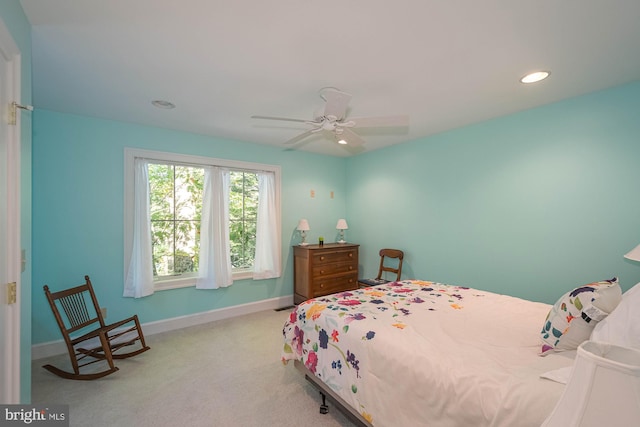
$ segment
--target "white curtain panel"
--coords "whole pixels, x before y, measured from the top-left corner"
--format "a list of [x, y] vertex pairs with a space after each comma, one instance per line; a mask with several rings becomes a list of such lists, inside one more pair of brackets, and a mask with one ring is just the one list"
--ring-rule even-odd
[[127, 269], [123, 296], [138, 298], [150, 295], [154, 293], [150, 214], [149, 197], [148, 160], [136, 158], [135, 162], [134, 181], [134, 215], [132, 252], [129, 265]]
[[256, 243], [254, 264], [253, 279], [256, 280], [281, 277], [281, 262], [280, 233], [277, 215], [275, 180], [275, 175], [272, 171], [263, 173], [258, 173], [259, 199], [257, 218]]
[[204, 173], [203, 205], [202, 209], [200, 251], [199, 276], [196, 282], [196, 289], [215, 289], [229, 286], [233, 283], [230, 256], [229, 221], [229, 202], [230, 175], [229, 171], [218, 167], [206, 167]]

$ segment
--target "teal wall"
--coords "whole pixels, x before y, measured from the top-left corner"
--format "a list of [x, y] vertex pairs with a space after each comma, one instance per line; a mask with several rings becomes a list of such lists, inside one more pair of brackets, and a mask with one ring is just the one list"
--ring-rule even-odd
[[[346, 214], [345, 189], [345, 159], [234, 141], [222, 140], [205, 136], [40, 110], [34, 113], [33, 138], [33, 226], [34, 254], [33, 282], [35, 288], [32, 299], [33, 315], [33, 344], [61, 339], [42, 289], [45, 283], [55, 290], [82, 283], [85, 274], [90, 275], [102, 306], [107, 307], [109, 319], [117, 319], [137, 312], [143, 323], [294, 294], [291, 246], [300, 242], [295, 229], [300, 218], [308, 218], [311, 228], [310, 239], [336, 234], [335, 223]], [[123, 298], [123, 225], [124, 147], [130, 147], [220, 158], [281, 165], [282, 253], [284, 275], [278, 279], [256, 281], [250, 280], [236, 281], [231, 287], [214, 290], [199, 290], [189, 288], [161, 291], [143, 299]], [[309, 197], [312, 189], [317, 193], [314, 198]]]
[[347, 212], [349, 241], [361, 243], [361, 272], [374, 276], [379, 261], [377, 250], [383, 246], [405, 250], [404, 278], [417, 278], [474, 287], [550, 303], [574, 286], [619, 275], [625, 290], [640, 281], [640, 263], [625, 260], [622, 256], [640, 242], [640, 81], [474, 125], [347, 159]]
[[[640, 167], [640, 83], [633, 83], [346, 159], [325, 156], [43, 110], [33, 113], [33, 148], [28, 114], [23, 114], [22, 144], [22, 241], [27, 253], [27, 271], [23, 274], [22, 331], [22, 401], [30, 401], [30, 345], [60, 339], [41, 288], [46, 283], [55, 289], [82, 282], [83, 275], [91, 274], [98, 296], [114, 320], [134, 312], [148, 322], [292, 294], [292, 259], [290, 246], [299, 241], [295, 229], [298, 219], [305, 217], [311, 224], [310, 242], [322, 234], [328, 242], [336, 235], [335, 221], [344, 216], [348, 222], [347, 240], [361, 244], [361, 273], [372, 276], [377, 269], [379, 247], [395, 247], [405, 250], [404, 278], [419, 278], [480, 288], [550, 303], [573, 286], [618, 275], [625, 290], [640, 280], [640, 264], [623, 259], [622, 255], [640, 242]], [[263, 281], [238, 281], [230, 288], [206, 291], [191, 289], [164, 290], [144, 299], [123, 298], [123, 153], [125, 146], [280, 165], [282, 169], [282, 210], [283, 278]], [[31, 101], [30, 27], [17, 0], [0, 1], [0, 14], [23, 52], [23, 102]]]
[[[31, 277], [31, 207], [32, 203], [31, 194], [31, 146], [32, 142], [31, 127], [31, 113], [22, 112], [20, 117], [21, 123], [20, 135], [21, 139], [21, 172], [20, 176], [21, 184], [21, 223], [20, 236], [21, 244], [26, 256], [26, 268], [21, 277], [21, 299], [20, 303], [21, 315], [21, 329], [20, 333], [21, 361], [20, 373], [21, 383], [20, 402], [25, 403], [30, 403], [31, 389]], [[0, 4], [0, 18], [8, 29], [21, 53], [21, 103], [26, 104], [32, 104], [31, 77], [31, 27], [18, 0], [2, 0]]]
[[[329, 242], [336, 235], [335, 222], [341, 216], [349, 221], [348, 240], [361, 244], [361, 273], [372, 276], [377, 268], [377, 249], [394, 246], [406, 252], [404, 276], [470, 286], [550, 303], [573, 286], [618, 275], [625, 290], [640, 280], [640, 264], [623, 259], [622, 255], [640, 242], [640, 199], [635, 197], [640, 176], [637, 161], [640, 157], [640, 124], [636, 118], [640, 105], [640, 82], [576, 98], [350, 158], [343, 159], [142, 126], [39, 110], [34, 114], [33, 153], [33, 233], [34, 247], [33, 344], [60, 338], [39, 286], [46, 283], [57, 288], [81, 281], [84, 274], [91, 274], [101, 301], [114, 319], [135, 312], [146, 322], [292, 294], [291, 244], [299, 242], [294, 229], [299, 218], [308, 217], [311, 225], [310, 242], [322, 234]], [[139, 300], [122, 298], [123, 252], [123, 147], [133, 147], [282, 165], [283, 257], [284, 277], [260, 282], [239, 281], [230, 288], [210, 291], [183, 289], [163, 291]]]

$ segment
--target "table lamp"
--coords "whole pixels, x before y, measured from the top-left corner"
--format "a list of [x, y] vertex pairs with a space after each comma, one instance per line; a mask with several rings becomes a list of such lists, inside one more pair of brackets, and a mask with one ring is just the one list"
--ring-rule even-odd
[[300, 244], [299, 245], [301, 246], [305, 246], [309, 244], [306, 241], [306, 234], [310, 229], [307, 219], [300, 219], [298, 224], [297, 229], [300, 232], [302, 240]]
[[630, 260], [636, 261], [640, 261], [640, 244], [633, 249], [631, 251], [624, 255], [624, 257]]
[[346, 243], [345, 239], [344, 238], [344, 230], [349, 228], [345, 219], [339, 219], [336, 226], [336, 229], [340, 230], [340, 240], [336, 243], [342, 243], [340, 244]]

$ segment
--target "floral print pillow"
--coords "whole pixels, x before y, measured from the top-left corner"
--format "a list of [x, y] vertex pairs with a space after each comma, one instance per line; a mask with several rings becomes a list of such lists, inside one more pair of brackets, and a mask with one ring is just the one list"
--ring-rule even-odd
[[617, 276], [613, 279], [587, 284], [574, 289], [564, 295], [557, 301], [548, 314], [541, 332], [542, 344], [540, 355], [545, 355], [551, 352], [576, 349], [581, 343], [589, 338], [596, 324], [607, 316], [621, 301], [622, 295]]

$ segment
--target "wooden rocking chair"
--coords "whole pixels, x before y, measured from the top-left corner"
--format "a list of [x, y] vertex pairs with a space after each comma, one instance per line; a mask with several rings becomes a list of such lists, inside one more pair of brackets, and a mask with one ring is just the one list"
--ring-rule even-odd
[[[67, 379], [84, 380], [91, 380], [108, 375], [118, 370], [112, 359], [123, 359], [137, 355], [150, 349], [145, 342], [143, 334], [137, 315], [128, 318], [108, 325], [105, 322], [92, 286], [89, 276], [85, 276], [85, 284], [72, 288], [52, 293], [47, 285], [44, 286], [44, 291], [67, 346], [74, 372], [68, 372], [48, 364], [43, 367], [53, 373]], [[101, 371], [88, 373], [80, 373], [80, 368], [100, 361], [106, 361], [108, 365], [107, 369]], [[116, 353], [121, 349], [135, 344], [139, 340], [141, 348], [125, 353]]]

